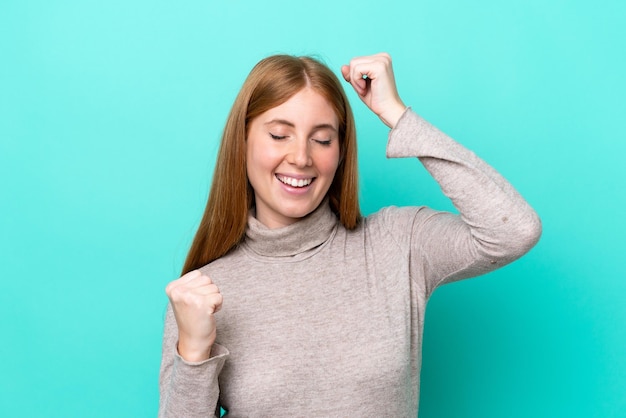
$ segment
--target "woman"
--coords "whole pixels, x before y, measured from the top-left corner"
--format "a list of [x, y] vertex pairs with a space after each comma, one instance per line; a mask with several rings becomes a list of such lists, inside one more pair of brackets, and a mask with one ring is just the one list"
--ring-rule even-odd
[[537, 242], [541, 229], [538, 217], [518, 193], [491, 167], [404, 106], [397, 92], [390, 58], [386, 53], [354, 59], [340, 71], [365, 104], [391, 129], [387, 150], [388, 157], [417, 157], [452, 200], [460, 215], [438, 212], [425, 207], [387, 208], [361, 219], [357, 197], [355, 129], [352, 113], [339, 81], [327, 67], [307, 57], [271, 56], [253, 68], [234, 104], [225, 128], [208, 205], [184, 267], [183, 276], [166, 287], [170, 301], [165, 324], [160, 386], [161, 392], [160, 415], [183, 417], [219, 415], [220, 406], [233, 416], [318, 416], [322, 417], [415, 416], [418, 408], [423, 318], [427, 299], [438, 285], [488, 272], [523, 255]]

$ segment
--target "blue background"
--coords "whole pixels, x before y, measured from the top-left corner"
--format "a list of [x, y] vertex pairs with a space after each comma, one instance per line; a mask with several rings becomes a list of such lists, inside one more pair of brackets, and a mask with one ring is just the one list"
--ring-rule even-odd
[[[311, 2], [222, 0], [154, 1], [3, 0], [0, 11], [0, 415], [8, 417], [155, 417], [166, 283], [177, 277], [204, 206], [221, 131], [232, 101], [253, 64], [272, 53], [316, 54], [336, 71], [353, 56], [385, 51], [392, 55], [401, 97], [416, 111], [489, 162], [509, 179], [542, 216], [545, 235], [526, 258], [489, 275], [439, 288], [429, 303], [425, 332], [420, 417], [626, 417], [626, 297], [624, 191], [626, 60], [625, 2], [611, 1], [526, 0], [318, 1]], [[416, 160], [385, 160], [386, 129], [350, 91], [359, 131], [362, 207], [367, 214], [387, 205], [424, 204], [441, 210], [452, 207]]]

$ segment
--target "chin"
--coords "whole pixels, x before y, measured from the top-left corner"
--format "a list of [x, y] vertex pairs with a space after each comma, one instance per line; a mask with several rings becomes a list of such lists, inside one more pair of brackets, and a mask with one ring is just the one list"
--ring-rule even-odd
[[319, 204], [316, 205], [313, 204], [309, 205], [297, 207], [287, 209], [282, 211], [282, 215], [294, 219], [299, 219], [305, 217], [311, 213], [316, 210]]
[[294, 219], [301, 219], [305, 217], [311, 213], [316, 209], [314, 208], [310, 209], [306, 209], [290, 211], [283, 213], [283, 216]]

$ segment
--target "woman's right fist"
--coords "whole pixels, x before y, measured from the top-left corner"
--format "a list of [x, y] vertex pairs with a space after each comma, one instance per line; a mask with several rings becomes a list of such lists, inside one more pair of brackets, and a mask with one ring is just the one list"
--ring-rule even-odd
[[194, 270], [169, 283], [166, 288], [166, 293], [170, 301], [176, 321], [179, 335], [178, 346], [178, 351], [181, 357], [187, 361], [196, 362], [205, 360], [210, 357], [211, 348], [216, 339], [216, 323], [214, 314], [220, 310], [223, 300], [218, 288], [209, 277], [203, 274], [198, 270]]

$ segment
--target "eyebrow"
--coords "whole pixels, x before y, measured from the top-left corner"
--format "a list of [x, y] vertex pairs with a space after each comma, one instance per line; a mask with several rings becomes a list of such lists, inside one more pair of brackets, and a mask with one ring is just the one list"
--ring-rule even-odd
[[[274, 119], [265, 123], [264, 125], [268, 125], [277, 124], [285, 125], [290, 127], [295, 128], [295, 124], [294, 123], [287, 120], [281, 119]], [[328, 129], [337, 132], [337, 127], [336, 129], [333, 125], [326, 123], [321, 123], [323, 124], [318, 124], [313, 127], [314, 132], [315, 131], [323, 129]]]

